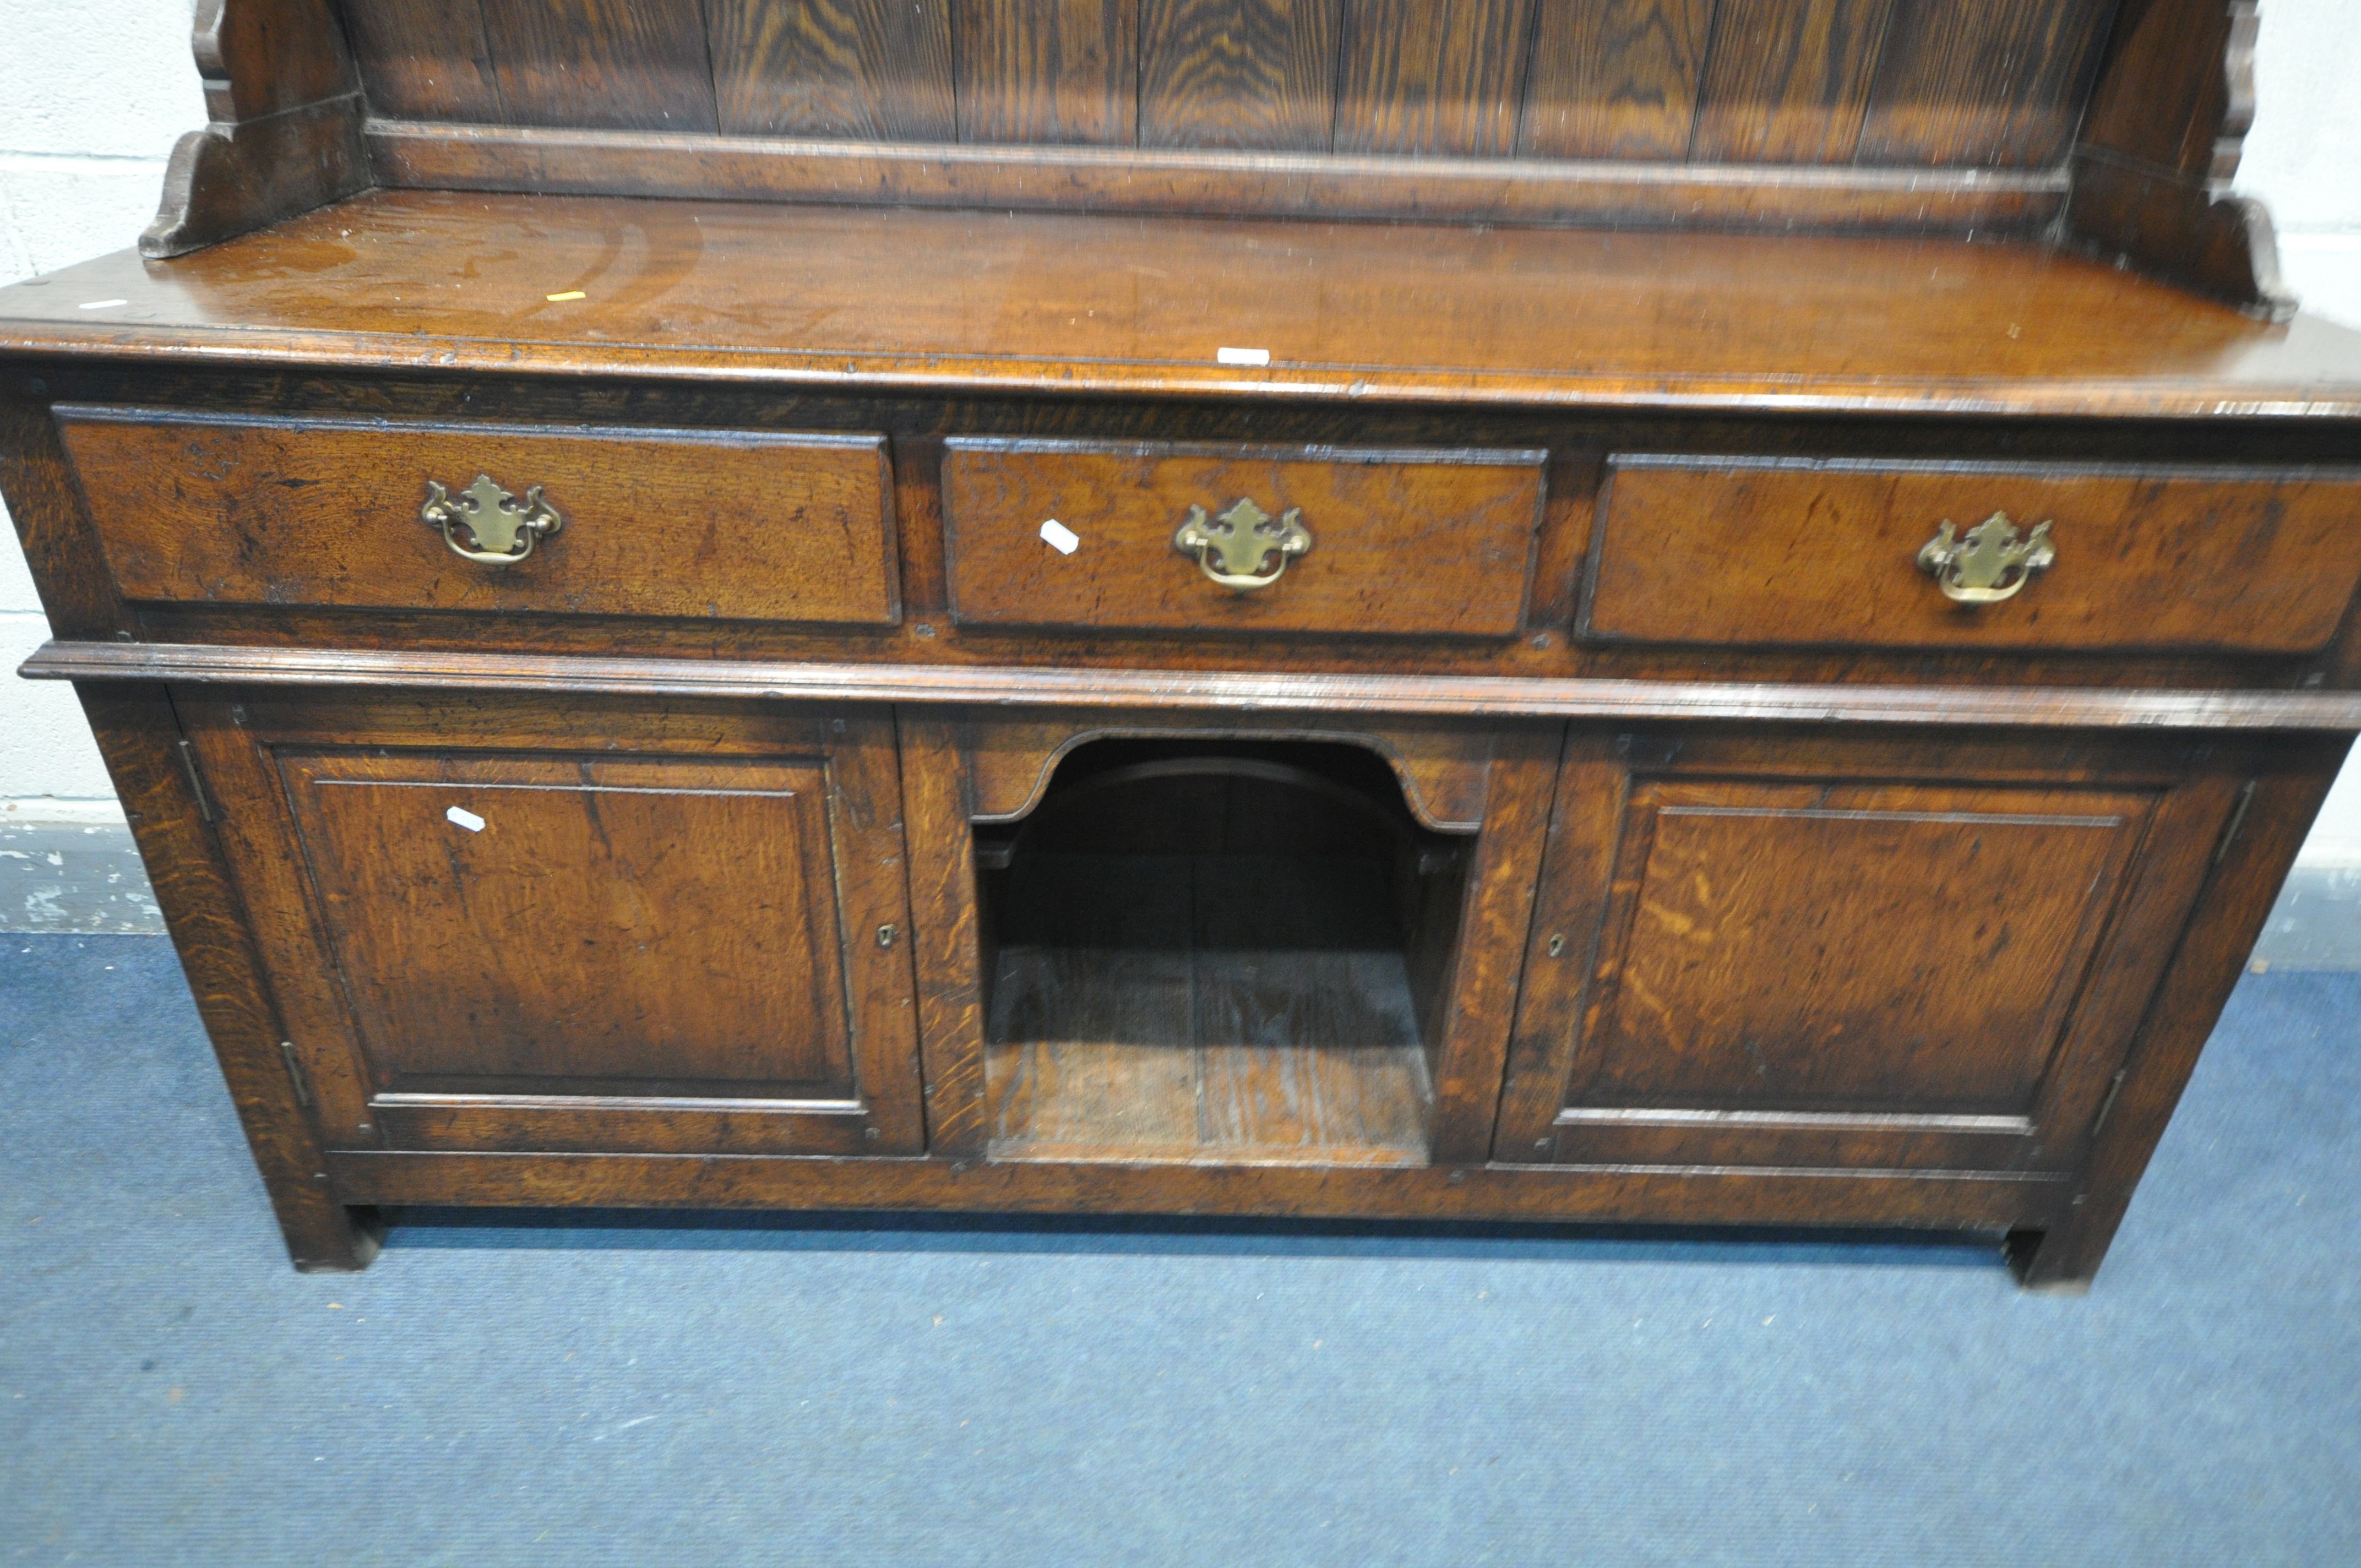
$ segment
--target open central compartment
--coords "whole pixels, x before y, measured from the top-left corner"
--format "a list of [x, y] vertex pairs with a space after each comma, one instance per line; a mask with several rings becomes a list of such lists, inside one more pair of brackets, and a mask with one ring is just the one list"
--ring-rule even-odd
[[1128, 740], [1092, 741], [1064, 759], [1038, 805], [1021, 823], [977, 829], [988, 1017], [987, 1074], [993, 1158], [1238, 1163], [1426, 1163], [1431, 1150], [1434, 1068], [1473, 838], [1432, 832], [1413, 817], [1388, 765], [1372, 752], [1339, 743]]

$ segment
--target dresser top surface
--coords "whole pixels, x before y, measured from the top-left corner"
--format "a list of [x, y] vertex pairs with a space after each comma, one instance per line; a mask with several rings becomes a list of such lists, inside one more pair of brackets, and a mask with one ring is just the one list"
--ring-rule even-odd
[[2361, 334], [2307, 316], [2276, 326], [2104, 265], [2022, 244], [972, 212], [412, 192], [377, 192], [172, 261], [143, 262], [127, 251], [0, 291], [0, 353], [402, 370], [625, 374], [823, 387], [1316, 398], [1453, 404], [1965, 414], [2361, 418]]

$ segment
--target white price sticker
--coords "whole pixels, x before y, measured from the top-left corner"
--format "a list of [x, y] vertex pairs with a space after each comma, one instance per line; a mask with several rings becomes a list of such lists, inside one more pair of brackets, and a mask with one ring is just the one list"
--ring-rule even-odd
[[1265, 367], [1270, 363], [1270, 351], [1266, 348], [1219, 346], [1216, 353], [1217, 364], [1231, 366]]

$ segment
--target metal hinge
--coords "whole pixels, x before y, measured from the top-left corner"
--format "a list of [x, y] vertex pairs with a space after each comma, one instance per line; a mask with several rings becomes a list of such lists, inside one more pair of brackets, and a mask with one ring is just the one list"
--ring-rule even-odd
[[282, 1040], [280, 1044], [280, 1048], [300, 1105], [308, 1108], [313, 1104], [312, 1093], [294, 1045], [291, 1041]]
[[2217, 865], [2224, 859], [2243, 826], [2257, 787], [2259, 780], [2249, 780], [2244, 785], [2213, 858], [2213, 863]]
[[2114, 1075], [2092, 1127], [2091, 1137], [2095, 1140], [2106, 1124], [2116, 1102], [2117, 1098], [2127, 1078], [2129, 1069], [2118, 1069]]
[[217, 819], [199, 772], [192, 742], [183, 738], [177, 742], [178, 753], [192, 787], [202, 821], [210, 825]]

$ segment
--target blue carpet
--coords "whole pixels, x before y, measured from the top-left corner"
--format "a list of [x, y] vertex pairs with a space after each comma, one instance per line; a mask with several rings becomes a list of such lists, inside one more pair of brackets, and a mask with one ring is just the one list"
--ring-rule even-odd
[[2361, 1541], [2361, 976], [2269, 974], [2243, 985], [2091, 1298], [2020, 1295], [1987, 1245], [1286, 1226], [572, 1217], [552, 1229], [456, 1213], [398, 1227], [369, 1274], [302, 1277], [290, 1272], [169, 946], [158, 938], [44, 937], [0, 941], [0, 1563], [190, 1564], [2356, 1564]]

